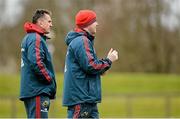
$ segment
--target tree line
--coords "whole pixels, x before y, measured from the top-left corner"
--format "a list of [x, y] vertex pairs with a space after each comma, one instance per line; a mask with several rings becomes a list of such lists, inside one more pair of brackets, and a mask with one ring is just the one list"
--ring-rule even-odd
[[[97, 19], [99, 23], [97, 30], [97, 35], [95, 41], [95, 48], [99, 58], [104, 58], [108, 52], [111, 47], [119, 51], [119, 60], [113, 66], [111, 71], [122, 72], [142, 72], [165, 73], [180, 73], [180, 47], [178, 46], [180, 43], [180, 28], [177, 27], [172, 30], [165, 26], [162, 22], [162, 15], [169, 14], [170, 7], [168, 3], [164, 2], [164, 0], [111, 0], [107, 1], [101, 0], [85, 0], [87, 1], [79, 0], [30, 0], [24, 2], [24, 9], [22, 17], [13, 27], [7, 26], [0, 28], [1, 43], [0, 46], [0, 70], [5, 72], [12, 71], [18, 72], [20, 68], [20, 45], [21, 41], [25, 34], [23, 27], [23, 25], [26, 21], [30, 21], [33, 13], [35, 9], [39, 8], [43, 8], [52, 11], [53, 27], [54, 39], [50, 42], [53, 44], [54, 48], [53, 60], [56, 72], [63, 72], [65, 55], [67, 46], [65, 44], [64, 39], [68, 31], [73, 30], [74, 26], [74, 17], [78, 10], [83, 9], [91, 9], [97, 12]], [[3, 6], [4, 2], [2, 2], [0, 6]]]

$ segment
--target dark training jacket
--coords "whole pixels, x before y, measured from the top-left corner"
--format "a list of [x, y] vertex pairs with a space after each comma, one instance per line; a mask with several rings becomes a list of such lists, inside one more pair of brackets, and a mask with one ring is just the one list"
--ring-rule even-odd
[[24, 38], [21, 45], [21, 79], [20, 96], [20, 100], [24, 100], [24, 99], [33, 97], [39, 95], [44, 94], [50, 97], [50, 99], [54, 99], [55, 98], [56, 90], [56, 83], [54, 71], [50, 54], [47, 47], [46, 42], [47, 37], [44, 34], [43, 30], [36, 25], [31, 23], [26, 22], [24, 26], [27, 33], [27, 34]]
[[63, 105], [66, 106], [70, 106], [81, 103], [97, 103], [101, 102], [101, 84], [100, 75], [102, 74], [110, 68], [112, 63], [109, 59], [105, 59], [99, 60], [96, 55], [95, 51], [93, 47], [94, 37], [89, 34], [89, 33], [82, 30], [76, 30], [78, 31], [73, 31], [69, 32], [65, 40], [66, 43], [68, 47], [67, 50], [64, 75], [64, 84], [63, 101]]

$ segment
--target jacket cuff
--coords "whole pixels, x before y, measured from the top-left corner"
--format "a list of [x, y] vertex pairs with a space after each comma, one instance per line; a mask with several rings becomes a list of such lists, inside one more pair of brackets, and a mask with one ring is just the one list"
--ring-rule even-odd
[[105, 58], [104, 61], [108, 61], [107, 62], [110, 66], [112, 63], [112, 62], [109, 58]]

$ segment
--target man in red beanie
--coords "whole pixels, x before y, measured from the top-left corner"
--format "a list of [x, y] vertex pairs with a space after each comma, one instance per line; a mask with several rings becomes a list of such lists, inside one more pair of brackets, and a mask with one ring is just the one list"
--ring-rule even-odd
[[118, 52], [115, 50], [111, 49], [108, 54], [106, 58], [102, 59], [101, 60], [97, 58], [94, 48], [94, 40], [96, 32], [96, 28], [98, 24], [96, 20], [96, 14], [94, 11], [90, 10], [80, 10], [77, 14], [75, 19], [76, 27], [74, 31], [70, 31], [67, 35], [65, 41], [68, 47], [67, 52], [64, 73], [64, 84], [63, 101], [63, 105], [68, 107], [68, 118], [99, 118], [98, 108], [97, 107], [97, 103], [101, 103], [101, 83], [100, 76], [106, 72], [111, 67], [112, 63], [118, 59]]

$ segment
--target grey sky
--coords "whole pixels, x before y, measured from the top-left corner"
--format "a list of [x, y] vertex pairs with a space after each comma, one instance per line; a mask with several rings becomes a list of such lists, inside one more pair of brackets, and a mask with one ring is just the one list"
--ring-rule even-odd
[[[12, 26], [16, 24], [18, 20], [22, 17], [24, 9], [24, 2], [28, 0], [0, 0], [0, 5], [1, 7], [4, 1], [5, 4], [4, 8], [0, 13], [1, 13], [0, 22], [0, 27], [6, 26]], [[164, 2], [167, 2], [170, 6], [169, 12], [165, 14], [162, 14], [161, 21], [162, 19], [162, 25], [167, 28], [171, 30], [173, 30], [180, 26], [180, 19], [177, 17], [180, 16], [180, 0], [164, 0]]]
[[8, 26], [12, 26], [17, 23], [17, 22], [21, 17], [24, 9], [23, 8], [23, 4], [22, 0], [0, 0], [0, 4], [3, 4], [4, 1], [4, 8], [1, 12], [0, 22], [0, 26], [3, 26], [1, 27], [8, 25]]
[[162, 14], [162, 20], [161, 18], [162, 22], [163, 26], [164, 26], [169, 29], [172, 30], [173, 30], [179, 27], [180, 25], [180, 0], [163, 0], [166, 2], [170, 5], [168, 13], [166, 13]]

